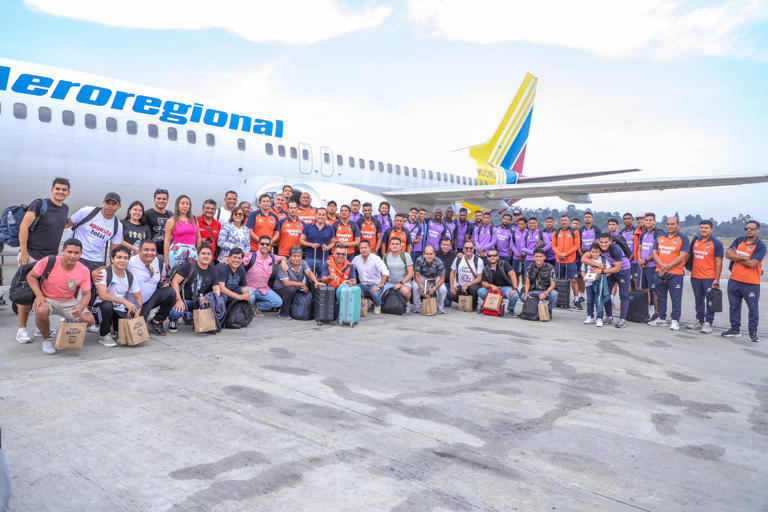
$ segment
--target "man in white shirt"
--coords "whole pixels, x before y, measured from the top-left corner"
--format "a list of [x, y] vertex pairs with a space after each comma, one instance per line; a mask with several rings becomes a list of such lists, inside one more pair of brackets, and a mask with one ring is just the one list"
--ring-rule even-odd
[[374, 307], [374, 314], [381, 314], [381, 297], [385, 283], [387, 282], [389, 271], [382, 259], [378, 256], [371, 253], [371, 246], [368, 240], [362, 239], [359, 244], [360, 253], [352, 261], [358, 277], [359, 285], [362, 291], [364, 297], [372, 300]]
[[215, 217], [222, 225], [226, 223], [230, 220], [232, 212], [237, 205], [238, 196], [235, 191], [230, 190], [226, 192], [224, 201], [224, 205], [218, 208], [216, 212]]
[[[95, 302], [95, 308], [99, 312], [100, 324], [100, 331], [99, 344], [108, 347], [113, 347], [118, 344], [108, 336], [111, 329], [115, 338], [117, 334], [118, 319], [124, 318], [129, 314], [139, 314], [142, 307], [142, 300], [139, 284], [127, 269], [131, 254], [131, 250], [124, 246], [118, 246], [112, 250], [112, 265], [108, 267], [100, 274], [100, 278], [95, 282], [98, 296]], [[133, 298], [129, 299], [130, 294]]]
[[453, 301], [458, 302], [458, 294], [472, 295], [473, 308], [477, 308], [478, 297], [477, 294], [481, 284], [484, 267], [483, 260], [474, 254], [475, 249], [473, 241], [467, 241], [463, 248], [463, 254], [459, 254], [453, 262], [451, 266], [450, 277], [450, 291], [448, 298]]

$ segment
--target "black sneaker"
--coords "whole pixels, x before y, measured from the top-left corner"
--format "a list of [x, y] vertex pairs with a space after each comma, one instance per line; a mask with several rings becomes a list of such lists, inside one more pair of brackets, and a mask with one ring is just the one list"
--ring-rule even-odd
[[574, 302], [574, 306], [579, 310], [583, 310], [582, 302], [581, 300], [577, 300], [575, 301]]
[[[166, 336], [167, 334], [163, 327], [163, 321], [153, 319], [149, 322], [149, 326], [156, 335], [161, 336]], [[169, 327], [170, 329], [170, 324]]]
[[173, 320], [169, 320], [168, 327], [168, 332], [174, 333], [178, 332], [178, 330], [177, 321]]
[[759, 340], [758, 333], [755, 331], [749, 333], [749, 338], [751, 342], [759, 342]]
[[723, 338], [724, 337], [741, 337], [740, 330], [732, 328], [722, 333]]

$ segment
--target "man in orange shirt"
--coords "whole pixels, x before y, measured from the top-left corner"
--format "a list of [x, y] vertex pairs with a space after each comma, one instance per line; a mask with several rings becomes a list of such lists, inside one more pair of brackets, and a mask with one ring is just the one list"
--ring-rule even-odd
[[736, 239], [725, 253], [725, 257], [731, 260], [731, 274], [728, 283], [728, 295], [730, 310], [730, 320], [731, 328], [721, 335], [728, 337], [740, 337], [741, 309], [742, 298], [747, 304], [749, 315], [749, 337], [751, 342], [759, 342], [757, 330], [759, 319], [759, 312], [758, 308], [762, 270], [762, 261], [766, 254], [766, 245], [758, 237], [760, 230], [760, 224], [756, 221], [748, 221], [745, 227], [745, 237], [740, 237]]
[[368, 240], [371, 248], [371, 252], [377, 253], [381, 244], [382, 232], [380, 223], [372, 216], [372, 204], [368, 202], [365, 202], [362, 207], [363, 216], [358, 221], [358, 225], [360, 229], [360, 236], [361, 240]]
[[570, 218], [566, 215], [562, 215], [560, 219], [560, 229], [555, 232], [552, 239], [552, 249], [555, 253], [556, 261], [555, 266], [557, 279], [563, 279], [562, 274], [571, 281], [571, 285], [574, 295], [574, 303], [578, 309], [582, 309], [581, 303], [575, 300], [578, 296], [578, 277], [580, 276], [579, 267], [577, 261], [577, 252], [581, 246], [581, 240], [579, 231], [569, 226]]
[[332, 226], [340, 220], [337, 214], [338, 206], [336, 201], [332, 200], [327, 203], [326, 207], [327, 211], [326, 220], [326, 224]]
[[350, 220], [351, 210], [349, 205], [342, 205], [340, 211], [340, 220], [333, 227], [335, 232], [334, 239], [336, 245], [342, 245], [345, 247], [346, 257], [350, 261], [354, 258], [360, 239], [360, 229], [358, 225]]
[[300, 201], [299, 207], [297, 213], [299, 219], [307, 225], [314, 223], [316, 219], [316, 209], [311, 206], [311, 196], [308, 192], [303, 192], [300, 197], [299, 201]]
[[278, 255], [288, 258], [291, 247], [301, 247], [300, 240], [305, 224], [297, 217], [297, 203], [294, 201], [289, 201], [288, 206], [288, 214], [287, 218], [281, 221], [278, 226]]
[[724, 254], [723, 244], [713, 236], [713, 222], [704, 219], [699, 226], [699, 236], [693, 237], [690, 254], [691, 266], [691, 273], [690, 282], [694, 293], [697, 324], [691, 328], [697, 329], [704, 334], [712, 333], [711, 325], [714, 319], [714, 313], [711, 309], [710, 294], [712, 288], [718, 288], [722, 270], [722, 262]]
[[277, 239], [278, 234], [277, 230], [278, 220], [276, 216], [270, 211], [271, 205], [271, 197], [267, 194], [262, 194], [259, 198], [259, 208], [251, 213], [247, 222], [251, 239], [250, 243], [252, 252], [259, 251], [259, 238], [266, 235], [270, 237], [274, 243]]
[[275, 196], [273, 203], [273, 206], [270, 211], [278, 218], [278, 221], [281, 221], [287, 218], [287, 209], [285, 197], [281, 193]]
[[[658, 318], [649, 322], [648, 325], [663, 327], [669, 326], [670, 330], [679, 331], [679, 322], [681, 314], [681, 306], [684, 271], [684, 265], [690, 251], [690, 246], [688, 238], [679, 232], [679, 218], [670, 216], [666, 221], [667, 233], [659, 235], [655, 242], [652, 256], [656, 264], [656, 271], [658, 275], [656, 285], [656, 290], [658, 305]], [[668, 325], [666, 320], [667, 298], [667, 291], [672, 302], [671, 321]]]

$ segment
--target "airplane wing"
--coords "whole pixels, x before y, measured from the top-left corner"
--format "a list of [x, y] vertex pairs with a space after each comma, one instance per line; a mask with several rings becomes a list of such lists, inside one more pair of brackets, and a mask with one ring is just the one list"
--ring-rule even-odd
[[535, 183], [561, 181], [609, 175], [639, 172], [642, 170], [640, 169], [624, 169], [622, 170], [599, 171], [563, 174], [554, 175], [536, 176], [529, 177], [527, 176], [520, 176], [517, 180], [517, 184], [530, 183]]
[[768, 182], [768, 174], [753, 175], [707, 176], [695, 178], [688, 177], [653, 179], [623, 180], [596, 182], [560, 182], [556, 184], [542, 184], [528, 183], [478, 186], [457, 188], [395, 189], [382, 192], [385, 197], [414, 201], [420, 203], [437, 204], [467, 201], [476, 204], [497, 204], [501, 200], [557, 196], [567, 201], [576, 202], [590, 202], [589, 194], [711, 187], [736, 185]]

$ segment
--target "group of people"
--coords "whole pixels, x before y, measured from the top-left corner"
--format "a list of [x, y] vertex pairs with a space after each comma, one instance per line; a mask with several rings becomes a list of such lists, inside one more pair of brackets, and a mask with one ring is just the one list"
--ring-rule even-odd
[[[19, 305], [17, 342], [30, 343], [27, 321], [32, 310], [45, 354], [56, 354], [49, 315], [85, 322], [99, 333], [99, 344], [114, 347], [118, 319], [141, 314], [156, 335], [179, 330], [178, 322], [192, 323], [192, 310], [222, 303], [224, 308], [237, 301], [249, 301], [257, 317], [275, 309], [279, 318], [290, 320], [294, 298], [319, 286], [358, 286], [376, 314], [381, 313], [382, 297], [391, 291], [403, 295], [407, 311], [420, 312], [423, 297], [435, 297], [440, 315], [463, 295], [471, 297], [473, 308], [480, 310], [490, 289], [502, 293], [509, 316], [514, 316], [517, 300], [533, 297], [548, 301], [550, 314], [570, 282], [574, 308], [588, 307], [586, 323], [601, 326], [612, 321], [617, 294], [620, 307], [616, 328], [626, 327], [630, 290], [643, 290], [648, 296], [648, 324], [679, 330], [684, 270], [689, 257], [698, 331], [709, 334], [714, 317], [708, 295], [719, 286], [724, 257], [732, 262], [728, 288], [731, 327], [723, 336], [740, 336], [741, 303], [745, 301], [749, 310], [749, 337], [757, 342], [758, 304], [765, 245], [759, 238], [759, 222], [747, 222], [744, 237], [737, 238], [726, 251], [714, 235], [711, 221], [703, 221], [693, 241], [679, 232], [678, 218], [667, 218], [665, 232], [657, 227], [654, 213], [609, 220], [605, 232], [595, 225], [589, 212], [581, 220], [562, 215], [556, 227], [554, 218], [524, 218], [520, 209], [502, 215], [500, 225], [493, 225], [491, 213], [478, 211], [471, 218], [467, 209], [435, 209], [432, 213], [416, 208], [392, 216], [387, 201], [375, 206], [355, 200], [341, 206], [330, 200], [325, 207], [313, 207], [309, 192], [297, 193], [287, 184], [277, 196], [261, 195], [254, 206], [229, 190], [220, 206], [212, 199], [205, 201], [196, 216], [189, 196], [176, 196], [173, 212], [168, 209], [169, 190], [156, 189], [150, 210], [137, 200], [130, 203], [124, 220], [117, 217], [123, 201], [115, 191], [106, 194], [101, 207], [85, 207], [71, 215], [65, 202], [71, 191], [66, 178], [55, 178], [49, 198], [32, 201], [19, 227], [19, 265], [34, 263], [27, 280], [37, 299], [31, 307]], [[65, 228], [72, 231], [59, 250]]]

